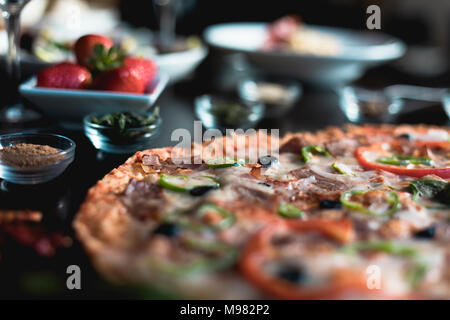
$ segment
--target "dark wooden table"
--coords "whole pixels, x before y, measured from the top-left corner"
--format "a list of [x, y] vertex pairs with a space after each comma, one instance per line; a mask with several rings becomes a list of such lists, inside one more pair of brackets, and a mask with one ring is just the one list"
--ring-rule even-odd
[[[64, 232], [75, 240], [70, 248], [58, 250], [53, 258], [41, 257], [32, 249], [19, 243], [9, 236], [4, 234], [0, 225], [0, 239], [4, 238], [0, 248], [0, 298], [121, 298], [154, 297], [152, 292], [138, 288], [123, 288], [112, 286], [102, 281], [91, 265], [80, 244], [75, 239], [71, 225], [72, 220], [89, 187], [111, 170], [125, 161], [128, 155], [111, 155], [95, 150], [81, 131], [68, 131], [49, 121], [44, 121], [27, 128], [19, 128], [0, 126], [1, 133], [28, 130], [57, 133], [65, 135], [77, 142], [76, 159], [62, 176], [51, 182], [41, 185], [27, 187], [2, 183], [0, 193], [0, 209], [32, 209], [41, 210], [44, 214], [42, 225], [50, 232]], [[173, 129], [184, 128], [192, 131], [195, 118], [193, 112], [193, 101], [196, 96], [204, 93], [218, 91], [220, 87], [220, 73], [223, 69], [210, 60], [203, 64], [193, 78], [167, 88], [157, 103], [161, 108], [163, 123], [160, 137], [155, 143], [155, 147], [173, 145], [177, 142], [170, 139]], [[341, 125], [347, 122], [338, 105], [338, 97], [330, 90], [305, 87], [304, 95], [291, 112], [282, 119], [276, 120], [266, 120], [259, 124], [260, 128], [279, 128], [281, 134], [291, 131], [308, 130], [316, 130], [331, 125]], [[423, 85], [448, 86], [448, 75], [440, 79], [414, 79], [400, 73], [389, 67], [381, 67], [367, 73], [359, 82], [377, 86], [388, 85], [394, 83], [407, 83]], [[427, 104], [423, 110], [403, 113], [395, 122], [419, 123], [423, 122], [444, 125], [448, 125], [448, 119], [440, 105]], [[66, 267], [74, 264], [80, 266], [82, 274], [82, 289], [69, 291], [66, 286]], [[406, 110], [417, 103], [409, 101], [405, 106]]]

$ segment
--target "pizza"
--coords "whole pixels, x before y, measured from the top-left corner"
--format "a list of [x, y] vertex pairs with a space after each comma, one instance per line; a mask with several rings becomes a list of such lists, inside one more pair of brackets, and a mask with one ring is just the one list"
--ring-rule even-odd
[[[278, 153], [267, 153], [267, 145], [277, 138], [258, 133], [252, 136], [237, 135], [211, 140], [187, 150], [175, 147], [145, 150], [137, 153], [91, 188], [74, 221], [75, 232], [100, 273], [107, 279], [116, 283], [144, 285], [181, 298], [214, 299], [450, 299], [450, 129], [445, 127], [398, 125], [349, 125], [341, 128], [332, 127], [313, 133], [308, 132], [290, 133], [276, 141], [279, 148]], [[237, 157], [238, 151], [246, 149], [246, 157]], [[248, 161], [248, 155], [257, 156], [257, 161]], [[196, 161], [179, 162], [189, 156]]]

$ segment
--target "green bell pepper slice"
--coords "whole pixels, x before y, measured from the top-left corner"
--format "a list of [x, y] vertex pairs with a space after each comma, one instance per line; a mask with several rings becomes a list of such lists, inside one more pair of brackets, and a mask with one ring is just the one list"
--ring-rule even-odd
[[307, 145], [309, 146], [302, 147], [301, 152], [302, 160], [305, 164], [309, 162], [312, 155], [315, 154], [320, 155], [326, 157], [331, 157], [331, 155], [324, 147], [320, 146], [312, 145]]
[[283, 217], [286, 218], [303, 218], [305, 217], [305, 213], [301, 210], [292, 204], [283, 202], [284, 203], [281, 203], [278, 210], [278, 214]]
[[216, 181], [213, 177], [209, 176], [196, 176], [178, 175], [172, 176], [174, 175], [161, 174], [158, 183], [158, 185], [166, 189], [177, 192], [186, 192], [197, 187], [204, 186], [220, 187], [220, 183]]
[[214, 225], [208, 225], [204, 223], [192, 221], [189, 217], [185, 215], [185, 211], [179, 210], [172, 213], [168, 215], [165, 219], [166, 222], [176, 223], [182, 227], [189, 229], [195, 230], [208, 229], [216, 230], [216, 231], [225, 229], [229, 227], [234, 224], [235, 220], [234, 214], [225, 209], [218, 206], [210, 203], [206, 203], [196, 210], [195, 217], [201, 218], [208, 212], [213, 211], [219, 214], [222, 218], [218, 224]]
[[385, 157], [381, 157], [376, 160], [376, 162], [384, 164], [386, 164], [398, 166], [406, 166], [410, 164], [419, 165], [427, 165], [427, 166], [431, 165], [432, 159], [427, 157], [417, 157], [406, 155], [392, 155], [394, 156]]
[[361, 203], [354, 201], [348, 200], [354, 195], [361, 195], [366, 193], [371, 190], [366, 191], [362, 190], [352, 190], [354, 191], [345, 192], [341, 194], [340, 200], [342, 204], [346, 207], [350, 209], [356, 210], [376, 217], [390, 216], [396, 212], [400, 207], [400, 203], [399, 198], [397, 193], [393, 191], [383, 191], [388, 193], [389, 197], [385, 201], [390, 204], [391, 204], [391, 208], [382, 214], [377, 213], [372, 211], [368, 209]]
[[229, 157], [222, 157], [224, 158], [219, 158], [208, 160], [206, 163], [209, 168], [217, 169], [221, 168], [225, 168], [235, 166], [241, 165], [245, 164], [245, 161], [239, 160], [234, 159]]

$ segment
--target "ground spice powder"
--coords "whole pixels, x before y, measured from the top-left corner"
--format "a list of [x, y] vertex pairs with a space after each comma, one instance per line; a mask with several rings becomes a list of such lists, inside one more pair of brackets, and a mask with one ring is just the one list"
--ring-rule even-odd
[[0, 160], [6, 164], [12, 166], [20, 168], [35, 168], [39, 167], [53, 164], [57, 162], [61, 159], [62, 155], [57, 155], [61, 150], [47, 145], [29, 144], [25, 143], [22, 143], [11, 146], [8, 146], [0, 150]]

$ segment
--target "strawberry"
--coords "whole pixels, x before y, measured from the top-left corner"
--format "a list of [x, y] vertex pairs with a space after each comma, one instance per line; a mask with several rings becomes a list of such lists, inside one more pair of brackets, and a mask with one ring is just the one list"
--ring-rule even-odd
[[91, 72], [85, 68], [81, 66], [71, 63], [65, 62], [63, 63], [57, 64], [49, 67], [43, 70], [38, 74], [37, 79], [37, 86], [40, 87], [58, 88], [71, 89], [83, 89], [88, 87], [92, 80]]
[[86, 67], [91, 68], [95, 65], [88, 59], [92, 59], [96, 53], [94, 51], [101, 51], [108, 52], [113, 46], [113, 41], [109, 38], [105, 36], [94, 34], [89, 34], [82, 37], [77, 40], [74, 46], [74, 50], [78, 63]]
[[143, 93], [145, 89], [145, 85], [143, 81], [139, 71], [135, 68], [131, 68], [126, 66], [122, 66], [111, 70], [100, 73], [97, 77], [94, 82], [94, 88], [100, 90], [113, 91], [117, 92], [138, 93]]
[[144, 93], [146, 88], [154, 78], [157, 72], [157, 66], [153, 61], [135, 57], [128, 57], [124, 59], [122, 66], [114, 69], [105, 71], [99, 74], [94, 83], [94, 88], [101, 90], [136, 93]]
[[138, 72], [144, 84], [144, 88], [148, 88], [147, 87], [152, 81], [156, 75], [158, 70], [157, 66], [153, 61], [141, 58], [135, 57], [127, 57], [124, 61], [124, 65], [131, 68], [135, 68]]

